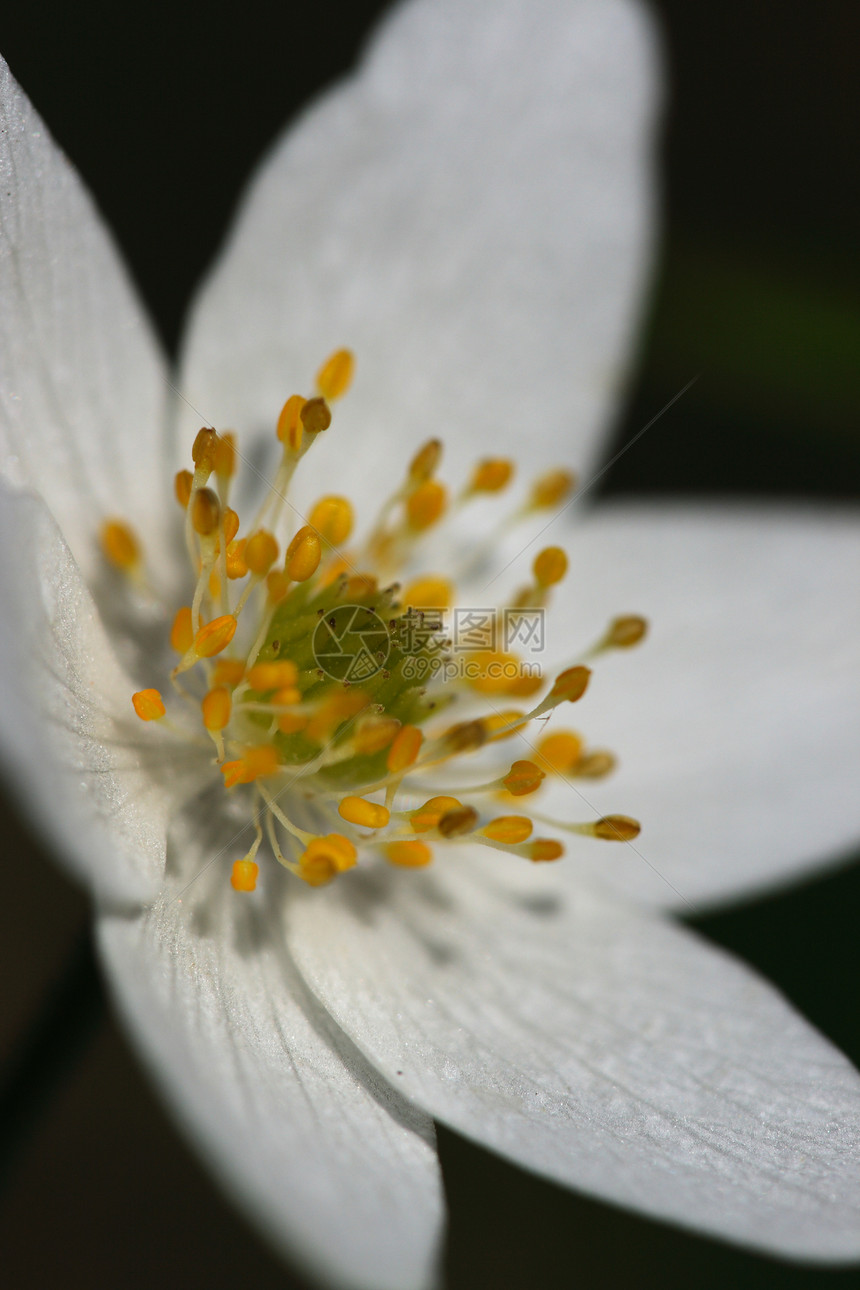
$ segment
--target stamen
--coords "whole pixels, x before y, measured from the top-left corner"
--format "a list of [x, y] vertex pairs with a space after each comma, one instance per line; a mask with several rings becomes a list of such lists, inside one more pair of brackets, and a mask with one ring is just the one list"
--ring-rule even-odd
[[462, 804], [456, 797], [441, 795], [430, 799], [420, 808], [409, 816], [411, 826], [414, 832], [419, 833], [436, 829], [441, 819], [445, 814], [462, 808]]
[[500, 816], [489, 822], [481, 831], [484, 836], [492, 840], [508, 844], [517, 844], [523, 842], [530, 837], [534, 827], [532, 821], [526, 816]]
[[174, 482], [174, 488], [176, 499], [183, 510], [187, 508], [191, 496], [193, 481], [193, 476], [191, 472], [186, 469], [177, 472]]
[[328, 429], [331, 423], [331, 412], [324, 398], [318, 397], [307, 400], [300, 410], [299, 417], [305, 433], [315, 435]]
[[350, 795], [343, 798], [339, 804], [338, 811], [342, 818], [353, 824], [372, 829], [379, 829], [387, 826], [390, 819], [390, 812], [386, 807], [369, 801], [359, 796]]
[[438, 439], [431, 439], [420, 448], [410, 463], [408, 471], [408, 484], [414, 488], [431, 478], [438, 467], [442, 454], [442, 442]]
[[533, 571], [536, 582], [540, 588], [546, 588], [559, 582], [563, 579], [567, 571], [568, 565], [567, 555], [561, 547], [548, 547], [541, 551], [535, 559], [533, 565]]
[[247, 682], [251, 689], [263, 692], [294, 686], [299, 675], [295, 664], [288, 659], [274, 662], [260, 663], [253, 666], [247, 674]]
[[536, 752], [541, 762], [547, 764], [551, 770], [564, 774], [570, 772], [579, 760], [583, 749], [583, 742], [580, 736], [573, 732], [556, 732], [545, 736], [537, 743]]
[[321, 837], [313, 838], [300, 858], [299, 865], [299, 875], [305, 882], [314, 887], [326, 884], [339, 874], [351, 868], [356, 864], [357, 852], [352, 843], [342, 835], [334, 833]]
[[194, 638], [192, 623], [192, 612], [190, 606], [183, 606], [177, 610], [170, 633], [170, 645], [177, 653], [184, 655], [191, 649]]
[[126, 573], [131, 573], [141, 566], [141, 553], [138, 541], [130, 526], [123, 521], [114, 519], [104, 522], [101, 532], [101, 544], [103, 553], [114, 567]]
[[259, 871], [259, 866], [252, 860], [245, 859], [234, 862], [232, 867], [231, 878], [231, 885], [237, 892], [251, 892], [255, 890]]
[[309, 524], [330, 547], [338, 547], [347, 541], [352, 531], [354, 519], [353, 509], [347, 498], [332, 495], [321, 498], [312, 508], [309, 518]]
[[253, 747], [246, 748], [241, 758], [223, 764], [220, 768], [225, 780], [225, 787], [229, 788], [239, 784], [248, 784], [258, 779], [278, 774], [281, 768], [276, 749], [270, 743]]
[[137, 716], [143, 721], [147, 722], [160, 719], [166, 715], [166, 709], [162, 697], [158, 690], [150, 688], [133, 694], [132, 701]]
[[537, 791], [545, 777], [545, 773], [531, 761], [523, 759], [515, 761], [507, 775], [502, 778], [501, 784], [507, 792], [514, 796], [525, 796]]
[[278, 556], [278, 543], [270, 532], [260, 529], [246, 540], [243, 552], [244, 560], [248, 570], [259, 577], [265, 576]]
[[424, 843], [417, 841], [396, 841], [384, 846], [383, 853], [388, 862], [397, 867], [404, 868], [419, 868], [427, 866], [432, 862], [433, 856], [431, 848]]
[[298, 452], [302, 446], [303, 430], [301, 416], [306, 400], [298, 395], [292, 395], [286, 401], [278, 418], [276, 430], [277, 436], [285, 445], [285, 450]]
[[514, 469], [513, 463], [506, 459], [486, 459], [476, 464], [471, 480], [466, 491], [467, 495], [478, 493], [497, 493], [504, 489], [513, 477]]
[[331, 355], [318, 372], [316, 378], [316, 386], [323, 398], [330, 402], [343, 396], [349, 388], [353, 379], [355, 362], [352, 352], [346, 349], [340, 349]]
[[534, 482], [528, 504], [526, 509], [549, 509], [557, 506], [569, 496], [576, 486], [576, 477], [573, 473], [563, 469], [554, 469], [541, 476]]
[[296, 534], [287, 548], [285, 566], [286, 576], [292, 581], [303, 582], [310, 578], [317, 570], [321, 557], [321, 545], [319, 535], [309, 526], [304, 526]]
[[399, 730], [390, 747], [386, 761], [387, 770], [394, 775], [406, 770], [416, 762], [424, 738], [422, 730], [413, 725], [406, 725]]
[[461, 806], [443, 814], [439, 820], [436, 827], [440, 835], [446, 838], [458, 837], [472, 832], [476, 827], [478, 820], [478, 812], [470, 806]]
[[410, 583], [402, 593], [401, 602], [404, 608], [431, 609], [448, 609], [453, 602], [454, 589], [451, 583], [446, 579], [434, 576], [425, 576]]
[[433, 479], [427, 479], [416, 488], [409, 496], [406, 503], [407, 517], [409, 525], [415, 532], [423, 532], [434, 524], [441, 518], [447, 504], [447, 493], [444, 485]]

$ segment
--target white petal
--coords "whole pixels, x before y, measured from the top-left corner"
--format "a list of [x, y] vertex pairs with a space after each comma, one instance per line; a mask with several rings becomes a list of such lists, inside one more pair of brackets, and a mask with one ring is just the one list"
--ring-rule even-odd
[[103, 517], [120, 514], [146, 533], [159, 528], [157, 507], [164, 485], [164, 414], [167, 389], [163, 363], [149, 326], [107, 232], [86, 191], [9, 72], [0, 59], [0, 472], [13, 483], [41, 492], [86, 575], [93, 571], [94, 536]]
[[860, 1078], [847, 1061], [801, 1020], [773, 990], [736, 962], [661, 918], [589, 893], [553, 897], [532, 865], [523, 869], [517, 895], [496, 883], [491, 867], [461, 852], [456, 882], [417, 874], [354, 874], [320, 900], [302, 900], [291, 912], [290, 945], [311, 988], [383, 1074], [435, 1117], [530, 1168], [600, 1197], [756, 1248], [812, 1259], [860, 1257], [857, 1205], [860, 1201]]
[[278, 892], [236, 897], [220, 870], [216, 877], [224, 902], [211, 893], [197, 904], [197, 886], [134, 919], [106, 918], [100, 925], [100, 946], [128, 1023], [183, 1126], [192, 1135], [226, 1186], [277, 1247], [335, 1285], [370, 1290], [403, 1290], [431, 1285], [444, 1209], [432, 1121], [405, 1105], [338, 1032], [326, 1033], [323, 1012], [310, 1001], [284, 949], [282, 930], [272, 910]]
[[546, 802], [552, 813], [579, 820], [618, 810], [642, 820], [643, 832], [632, 847], [573, 842], [568, 867], [574, 882], [581, 864], [633, 897], [676, 906], [724, 900], [790, 879], [844, 856], [860, 837], [860, 797], [857, 790], [860, 740], [860, 600], [848, 590], [860, 571], [860, 514], [769, 507], [651, 507], [616, 504], [592, 514], [570, 542], [572, 597], [560, 596], [547, 625], [551, 651], [573, 655], [619, 613], [641, 612], [651, 621], [650, 635], [637, 650], [598, 660], [588, 693], [576, 707], [559, 709], [548, 729], [579, 728], [594, 746], [608, 746], [618, 754], [621, 768], [605, 783], [557, 782]]
[[[400, 8], [384, 26], [359, 73], [310, 111], [267, 160], [251, 190], [225, 254], [192, 313], [183, 384], [192, 403], [216, 423], [270, 436], [285, 396], [308, 388], [321, 361], [340, 344], [355, 349], [358, 366], [354, 388], [337, 411], [334, 428], [305, 460], [299, 476], [300, 498], [338, 486], [378, 496], [381, 457], [399, 473], [418, 442], [442, 434], [451, 464], [461, 466], [480, 452], [522, 454], [527, 442], [530, 468], [568, 457], [587, 470], [621, 382], [650, 242], [652, 203], [649, 148], [655, 97], [654, 40], [645, 12], [624, 0], [497, 0], [491, 4], [420, 0]], [[197, 425], [187, 412], [182, 448]]]
[[168, 752], [154, 733], [145, 741], [130, 703], [134, 687], [118, 665], [79, 570], [42, 501], [0, 487], [0, 604], [0, 712], [0, 748], [7, 770], [34, 822], [50, 837], [58, 852], [103, 901], [125, 904], [155, 895], [164, 866], [164, 841], [169, 800], [164, 777], [174, 773]]

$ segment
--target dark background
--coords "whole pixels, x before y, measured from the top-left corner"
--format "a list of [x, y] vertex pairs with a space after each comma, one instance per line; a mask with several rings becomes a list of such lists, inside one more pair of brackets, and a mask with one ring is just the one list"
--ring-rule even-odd
[[[636, 380], [616, 435], [619, 448], [697, 371], [701, 379], [604, 478], [604, 492], [762, 496], [857, 503], [860, 491], [858, 354], [860, 350], [860, 267], [857, 256], [860, 10], [854, 0], [786, 5], [770, 0], [725, 0], [717, 5], [664, 0], [654, 6], [664, 21], [672, 104], [663, 145], [666, 228], [659, 275]], [[0, 1200], [0, 1261], [14, 1290], [51, 1286], [250, 1286], [285, 1290], [305, 1284], [272, 1256], [224, 1200], [167, 1118], [107, 1010], [88, 948], [86, 901], [45, 858], [10, 804], [1, 835], [9, 858], [0, 913], [0, 1067], [13, 1083], [14, 1134], [5, 1125]], [[283, 5], [274, 24], [267, 8], [249, 0], [224, 21], [193, 5], [167, 14], [109, 3], [19, 5], [0, 20], [0, 47], [21, 83], [91, 187], [115, 232], [168, 347], [174, 349], [188, 295], [217, 248], [236, 196], [264, 146], [314, 93], [350, 66], [381, 3]], [[595, 1287], [844, 1287], [860, 1284], [855, 1272], [797, 1268], [660, 1227], [541, 1183], [444, 1131], [440, 1143], [452, 1214], [447, 1266], [452, 1290], [486, 1286]], [[856, 1061], [860, 1058], [857, 923], [860, 869], [850, 869], [696, 925], [775, 980], [801, 1010]]]

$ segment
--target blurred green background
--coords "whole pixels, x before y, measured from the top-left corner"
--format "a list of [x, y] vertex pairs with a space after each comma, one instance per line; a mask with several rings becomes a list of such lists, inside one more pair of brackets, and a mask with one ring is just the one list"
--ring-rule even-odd
[[[697, 372], [700, 380], [604, 478], [603, 493], [749, 495], [822, 505], [857, 505], [860, 495], [860, 265], [857, 254], [860, 10], [854, 0], [787, 6], [767, 0], [696, 4], [667, 0], [655, 5], [665, 36], [671, 100], [662, 145], [665, 232], [654, 294], [628, 403], [615, 435], [619, 449]], [[0, 1264], [14, 1290], [51, 1286], [250, 1286], [285, 1290], [305, 1284], [275, 1260], [220, 1195], [151, 1092], [106, 1007], [87, 947], [87, 905], [42, 855], [10, 803], [2, 824], [8, 871], [0, 917], [0, 1061], [7, 1072], [30, 1050], [16, 1139], [0, 1192]], [[198, 5], [141, 11], [113, 3], [18, 5], [0, 21], [0, 49], [98, 198], [168, 346], [175, 346], [188, 295], [216, 250], [237, 194], [264, 146], [314, 93], [350, 66], [382, 3], [283, 5], [273, 21], [270, 7], [248, 0], [225, 22]], [[554, 1189], [444, 1132], [440, 1145], [452, 1211], [447, 1267], [451, 1290], [486, 1287], [786, 1287], [860, 1285], [856, 1272], [791, 1267], [661, 1227]], [[848, 868], [796, 890], [696, 923], [699, 928], [761, 969], [856, 1062], [860, 1057], [857, 926], [860, 870]], [[846, 570], [846, 594], [857, 594], [858, 570]]]

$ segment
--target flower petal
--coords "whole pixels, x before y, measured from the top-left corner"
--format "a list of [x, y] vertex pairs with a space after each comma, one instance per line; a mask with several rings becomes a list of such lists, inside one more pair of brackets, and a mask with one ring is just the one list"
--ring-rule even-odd
[[[343, 344], [357, 353], [357, 379], [329, 434], [303, 464], [298, 481], [306, 497], [340, 479], [361, 497], [365, 484], [377, 492], [380, 454], [392, 455], [399, 469], [420, 441], [442, 434], [455, 467], [483, 452], [528, 454], [533, 467], [570, 456], [582, 470], [592, 461], [621, 382], [650, 242], [652, 211], [649, 146], [655, 99], [655, 41], [645, 12], [624, 0], [500, 0], [490, 5], [419, 0], [398, 9], [372, 45], [361, 71], [312, 109], [262, 166], [222, 259], [193, 310], [184, 368], [185, 394], [215, 423], [271, 436], [281, 404], [294, 387], [305, 392], [324, 357]], [[196, 423], [183, 410], [182, 452]]]
[[428, 1112], [475, 1140], [563, 1183], [646, 1213], [754, 1247], [796, 1257], [827, 1260], [860, 1256], [858, 1154], [860, 1134], [860, 1079], [849, 1063], [799, 1018], [774, 991], [735, 961], [659, 917], [607, 899], [584, 886], [575, 896], [552, 895], [533, 866], [521, 870], [516, 894], [497, 883], [493, 870], [517, 863], [499, 856], [497, 865], [463, 854], [439, 859], [458, 867], [456, 882], [427, 874], [355, 873], [323, 901], [301, 900], [290, 910], [290, 943], [309, 986], [380, 1071]]
[[166, 526], [158, 522], [159, 499], [165, 494], [164, 421], [166, 386], [164, 366], [155, 340], [110, 238], [86, 191], [6, 67], [0, 59], [0, 441], [0, 472], [13, 484], [34, 489], [44, 497], [86, 575], [94, 568], [95, 538], [101, 519], [118, 513], [148, 534]]
[[572, 846], [567, 869], [575, 885], [581, 865], [634, 898], [683, 907], [721, 901], [791, 879], [841, 858], [860, 839], [860, 801], [856, 779], [860, 752], [860, 602], [845, 586], [860, 565], [860, 516], [857, 512], [745, 507], [640, 506], [611, 504], [590, 515], [570, 545], [577, 595], [563, 598], [547, 622], [556, 654], [563, 641], [572, 654], [599, 634], [617, 613], [642, 612], [651, 622], [649, 638], [633, 652], [597, 660], [590, 690], [574, 712], [557, 711], [549, 730], [573, 724], [596, 746], [609, 746], [620, 758], [620, 771], [605, 783], [556, 782], [545, 809], [575, 820], [619, 810], [642, 820], [643, 832], [632, 847]]
[[219, 871], [223, 902], [215, 891], [195, 906], [196, 887], [176, 900], [168, 896], [139, 918], [103, 918], [99, 941], [121, 1009], [183, 1127], [194, 1137], [215, 1171], [277, 1247], [335, 1285], [370, 1290], [403, 1290], [431, 1285], [444, 1209], [432, 1121], [403, 1104], [341, 1035], [325, 1032], [322, 1009], [305, 1010], [306, 994], [285, 952], [271, 893], [237, 898]]
[[170, 800], [164, 776], [175, 772], [163, 742], [152, 735], [148, 759], [144, 754], [129, 699], [134, 688], [118, 665], [81, 574], [48, 511], [41, 500], [0, 487], [0, 602], [4, 606], [0, 621], [0, 751], [21, 798], [30, 807], [31, 817], [50, 837], [59, 854], [104, 902], [125, 904], [155, 895], [164, 866], [164, 839]]

